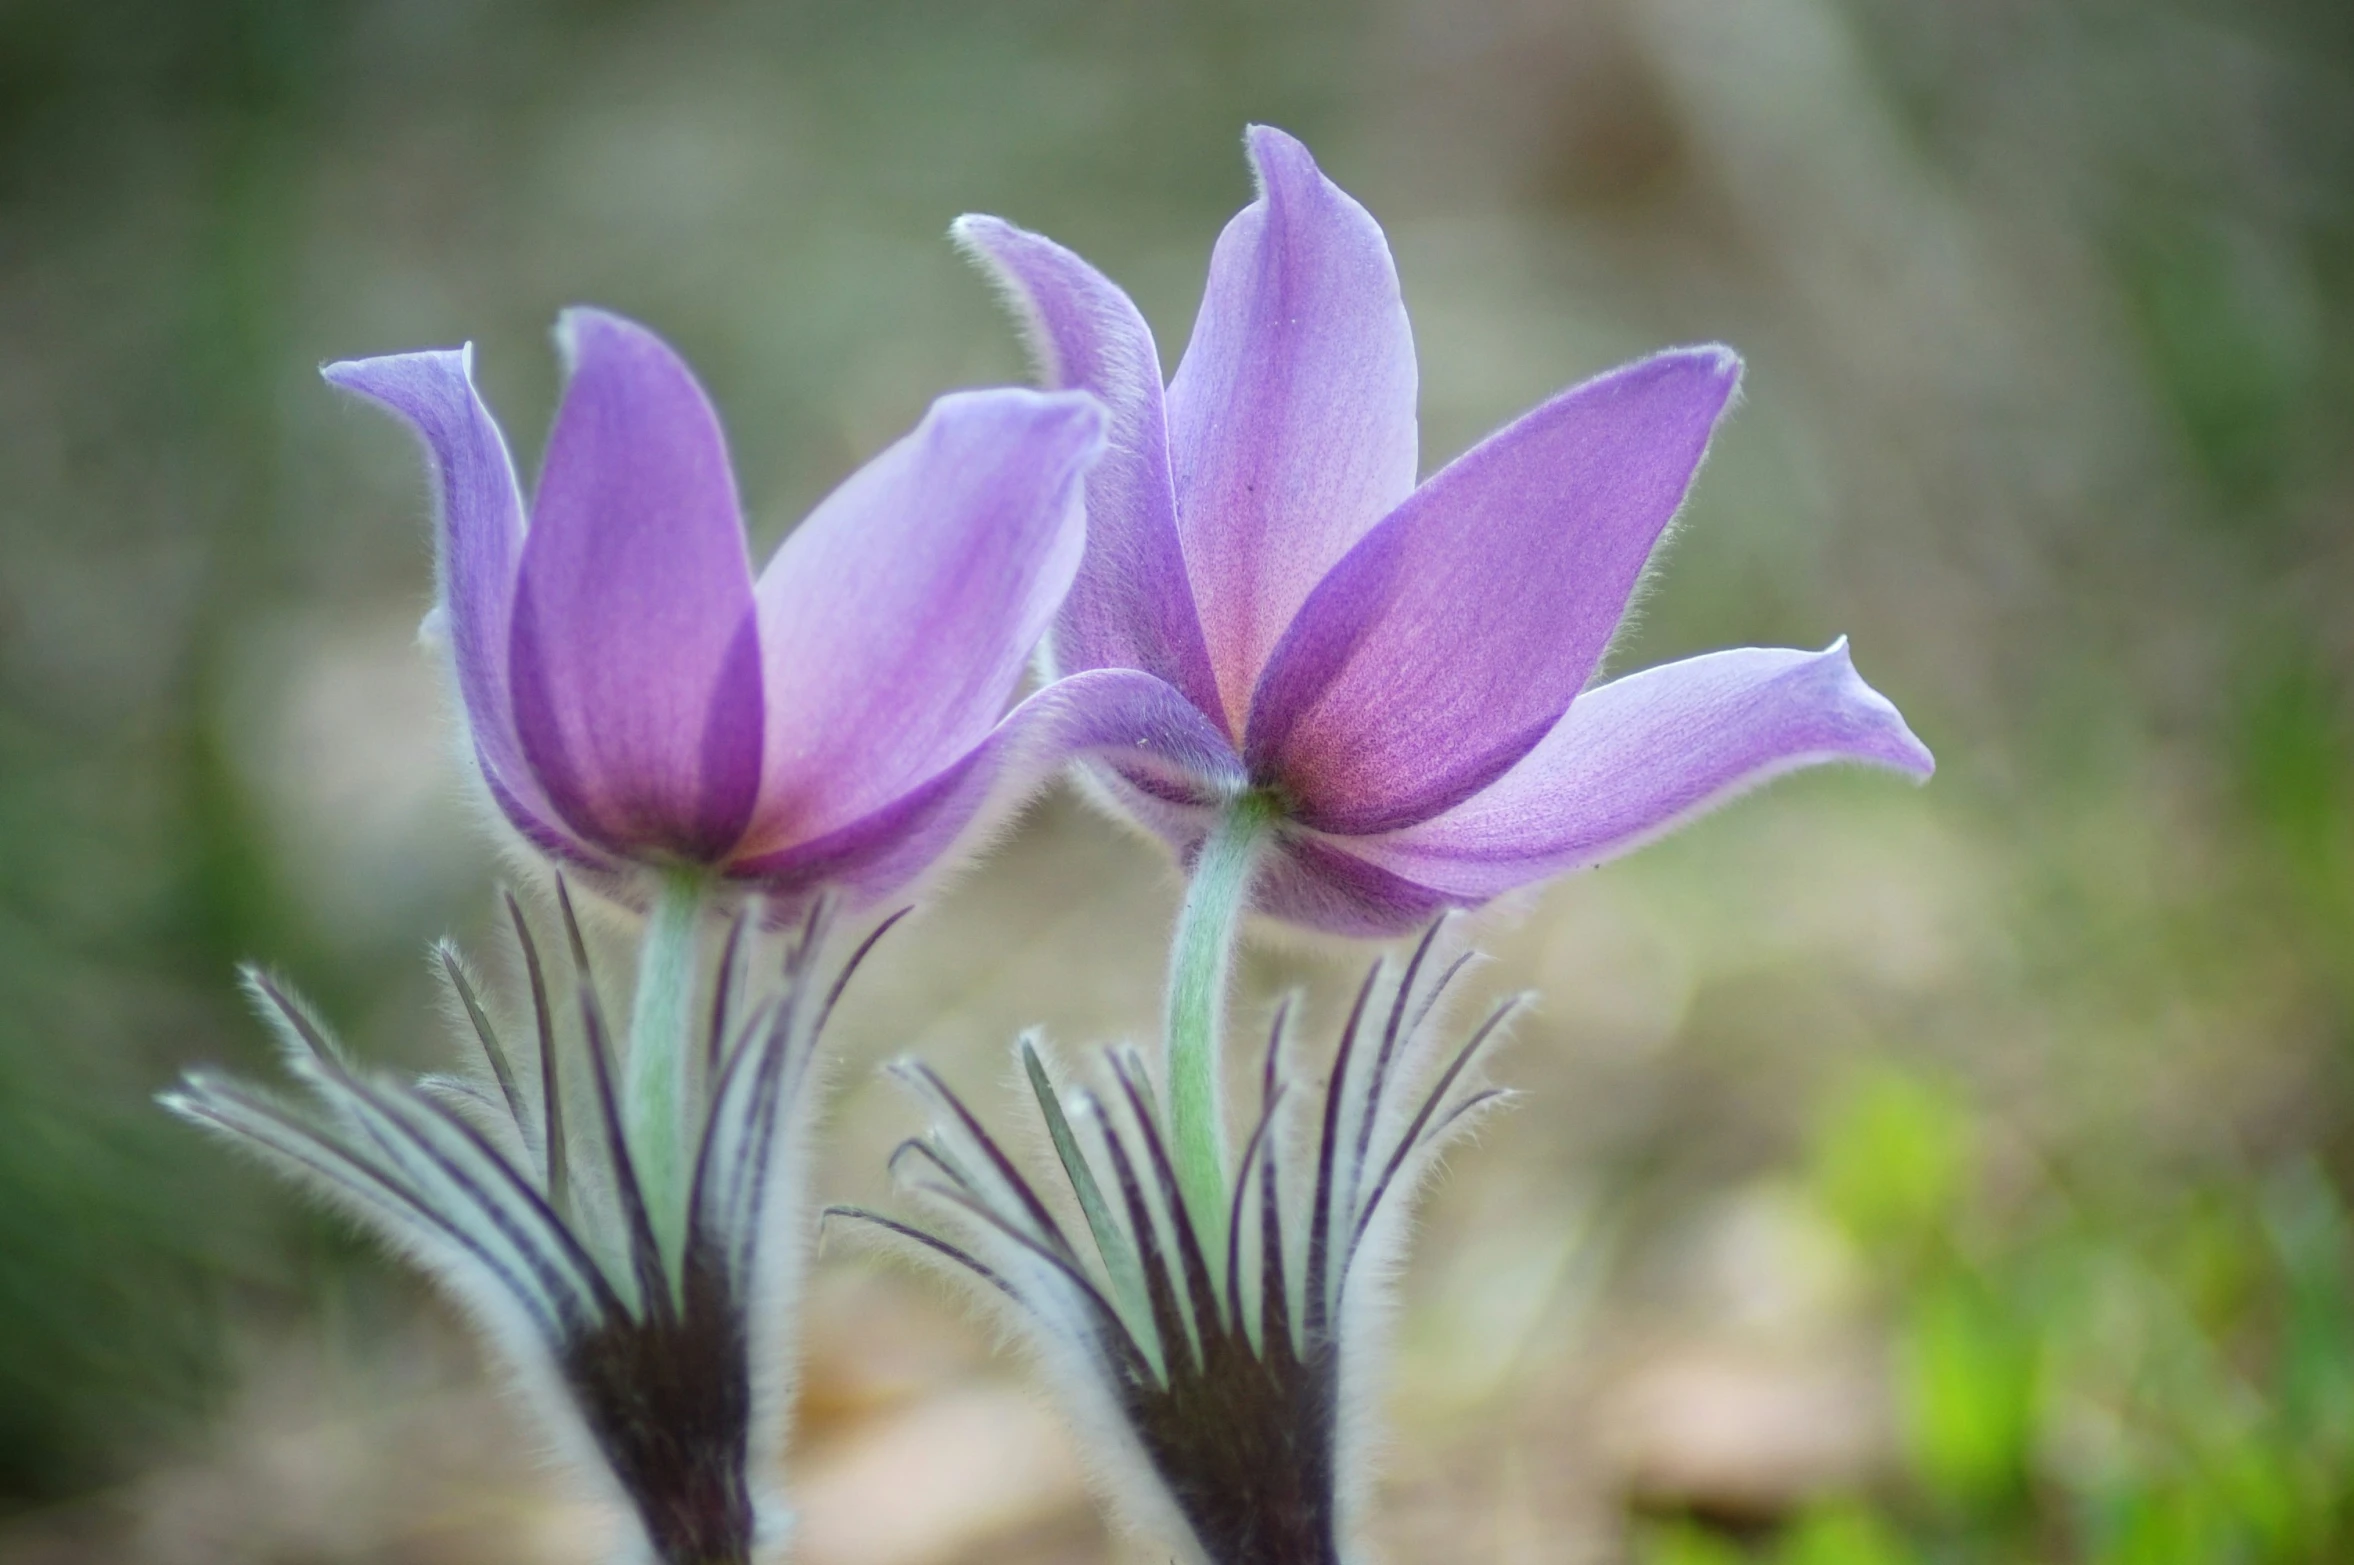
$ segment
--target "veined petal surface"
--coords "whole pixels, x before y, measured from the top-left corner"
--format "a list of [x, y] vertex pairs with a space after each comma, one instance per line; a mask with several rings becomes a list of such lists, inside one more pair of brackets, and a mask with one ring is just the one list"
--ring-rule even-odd
[[576, 308], [559, 325], [572, 373], [550, 440], [522, 556], [511, 635], [513, 699], [521, 748], [565, 822], [591, 842], [710, 861], [736, 842], [751, 816], [759, 785], [762, 750], [761, 668], [751, 580], [733, 478], [717, 416], [683, 361], [646, 329], [602, 312]]
[[1625, 853], [1772, 777], [1807, 765], [1839, 761], [1870, 764], [1926, 778], [1935, 762], [1892, 705], [1858, 676], [1843, 640], [1820, 652], [1751, 647], [1704, 655], [1639, 672], [1583, 694], [1540, 745], [1487, 789], [1427, 822], [1382, 837], [1352, 839], [1351, 850], [1392, 873], [1459, 899], [1476, 901]]
[[989, 216], [966, 216], [952, 230], [957, 240], [988, 269], [1022, 319], [1045, 385], [1091, 393], [1108, 413], [1107, 445], [1087, 478], [1087, 544], [1078, 574], [1057, 618], [1049, 650], [1058, 674], [1100, 667], [1137, 667], [1172, 684], [1209, 712], [1219, 711], [1219, 699], [1179, 540], [1160, 364], [1150, 331], [1127, 294], [1063, 246]]
[[1382, 832], [1427, 819], [1471, 796], [1528, 753], [1560, 719], [1596, 668], [1655, 544], [1676, 513], [1738, 379], [1739, 361], [1728, 349], [1710, 347], [1667, 352], [1586, 382], [1544, 404], [1451, 463], [1359, 542], [1317, 586], [1271, 659], [1255, 696], [1244, 751], [1256, 776], [1280, 778], [1301, 823], [1345, 836]]
[[962, 758], [996, 725], [1031, 653], [1073, 580], [1085, 539], [1083, 474], [1103, 442], [1103, 412], [1087, 395], [1005, 389], [943, 396], [916, 429], [843, 483], [785, 540], [756, 586], [769, 723], [760, 810], [742, 851], [750, 857], [824, 835], [868, 815]]
[[1068, 676], [1029, 697], [973, 749], [906, 793], [824, 835], [730, 864], [729, 874], [785, 897], [837, 886], [858, 902], [871, 902], [904, 891], [936, 863], [952, 858], [959, 840], [988, 831], [1074, 757], [1115, 754], [1129, 768], [1187, 780], [1210, 778], [1240, 786], [1241, 770], [1223, 736], [1181, 692], [1148, 674], [1129, 669], [1099, 669]]
[[1229, 730], [1240, 735], [1261, 666], [1325, 570], [1412, 491], [1417, 472], [1416, 369], [1411, 333], [1386, 239], [1368, 212], [1320, 173], [1305, 147], [1284, 133], [1261, 125], [1247, 136], [1261, 193], [1221, 234], [1190, 345], [1166, 395], [1179, 532]]

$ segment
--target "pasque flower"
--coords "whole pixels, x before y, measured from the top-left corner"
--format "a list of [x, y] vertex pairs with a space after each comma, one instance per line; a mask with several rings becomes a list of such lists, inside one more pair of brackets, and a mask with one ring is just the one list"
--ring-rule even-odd
[[703, 914], [719, 881], [766, 892], [772, 908], [837, 892], [855, 904], [901, 891], [1011, 800], [1085, 748], [1113, 744], [1144, 765], [1167, 747], [1217, 758], [1217, 737], [1181, 697], [1145, 671], [1103, 669], [1058, 684], [999, 717], [1082, 557], [1082, 473], [1103, 446], [1103, 413], [1086, 393], [1001, 389], [942, 397], [915, 431], [854, 474], [794, 530], [755, 579], [720, 421], [685, 363], [649, 330], [604, 312], [572, 309], [557, 332], [570, 372], [528, 516], [500, 432], [471, 383], [470, 350], [430, 351], [329, 365], [325, 377], [398, 413], [422, 436], [438, 479], [438, 606], [480, 773], [500, 811], [530, 843], [650, 909], [617, 1096], [657, 1239], [675, 1256], [689, 1220], [691, 1000]]
[[1189, 349], [1165, 389], [1152, 337], [1127, 295], [1068, 250], [991, 217], [961, 219], [957, 236], [998, 278], [1025, 321], [1049, 384], [1093, 392], [1110, 412], [1109, 450], [1087, 478], [1090, 538], [1048, 644], [1057, 670], [1148, 670], [1183, 692], [1224, 741], [1212, 763], [1178, 782], [1114, 758], [1093, 769], [1114, 801], [1173, 846], [1192, 876], [1173, 956], [1167, 1029], [1169, 1112], [1178, 1166], [1199, 1222], [1214, 1228], [1226, 1203], [1217, 1098], [1219, 1021], [1238, 912], [1244, 905], [1332, 932], [1383, 935], [1627, 850], [1769, 776], [1818, 761], [1851, 760], [1926, 775], [1934, 763], [1893, 706], [1860, 680], [1841, 640], [1822, 652], [1748, 648], [1696, 657], [1588, 688], [1654, 549], [1676, 514], [1739, 377], [1739, 360], [1722, 346], [1667, 351], [1561, 392], [1418, 484], [1414, 344], [1384, 234], [1289, 135], [1261, 126], [1247, 134], [1260, 192], [1220, 236]]
[[1739, 376], [1739, 360], [1721, 346], [1668, 351], [1561, 392], [1417, 485], [1416, 355], [1383, 233], [1289, 135], [1259, 126], [1247, 138], [1261, 189], [1218, 241], [1189, 350], [1164, 391], [1153, 339], [1129, 298], [1067, 249], [988, 217], [962, 219], [958, 237], [994, 271], [1027, 321], [1049, 384], [1092, 391], [1112, 413], [1110, 449], [1087, 480], [1090, 540], [1050, 642], [1057, 669], [1142, 668], [1182, 690], [1228, 742], [1219, 766], [1182, 789], [1116, 762], [1099, 769], [1115, 798], [1190, 860], [1243, 798], [1268, 841], [1252, 878], [1259, 909], [1331, 931], [1385, 934], [1629, 849], [1762, 778], [1812, 762], [1849, 759], [1925, 775], [1933, 762], [1891, 705], [1859, 680], [1841, 642], [1820, 653], [1750, 648], [1696, 657], [1587, 689], [1650, 555], [1676, 513]]
[[942, 397], [915, 431], [851, 477], [794, 530], [755, 579], [720, 421], [685, 363], [645, 328], [598, 310], [572, 309], [558, 327], [570, 374], [528, 514], [499, 429], [472, 386], [470, 349], [430, 351], [330, 364], [325, 377], [394, 411], [423, 437], [438, 483], [438, 606], [481, 775], [503, 815], [534, 845], [597, 878], [639, 865], [687, 867], [782, 895], [836, 886], [865, 901], [906, 887], [999, 803], [1090, 744], [1150, 748], [1171, 722], [1190, 727], [1194, 716], [1160, 684], [1125, 672], [1061, 687], [998, 720], [1082, 556], [1081, 476], [1102, 445], [1102, 415], [1086, 395], [1001, 389]]

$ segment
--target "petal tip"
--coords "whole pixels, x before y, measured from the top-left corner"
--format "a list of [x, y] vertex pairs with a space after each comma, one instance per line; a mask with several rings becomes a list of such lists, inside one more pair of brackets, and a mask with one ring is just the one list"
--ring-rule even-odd
[[555, 329], [562, 334], [575, 332], [585, 325], [593, 327], [613, 325], [628, 326], [633, 324], [615, 313], [600, 306], [582, 303], [565, 306], [558, 311]]
[[966, 213], [949, 225], [948, 235], [953, 246], [988, 273], [1015, 297], [1017, 308], [1027, 309], [1028, 288], [1020, 272], [1024, 264], [1042, 259], [1068, 261], [1077, 260], [1054, 241], [1000, 217], [983, 213]]
[[1052, 418], [1085, 432], [1090, 443], [1100, 443], [1105, 434], [1108, 421], [1103, 404], [1092, 394], [1083, 390], [1072, 389], [1029, 394], [1040, 398]]
[[1684, 403], [1712, 424], [1739, 402], [1745, 366], [1739, 354], [1720, 342], [1665, 349], [1601, 377], [1638, 394], [1665, 396]]
[[939, 439], [946, 429], [970, 420], [1000, 417], [1023, 426], [1026, 434], [1067, 441], [1078, 452], [1092, 454], [1106, 439], [1107, 419], [1101, 403], [1092, 394], [1079, 390], [1036, 390], [1020, 387], [993, 387], [946, 393], [934, 400], [918, 427], [918, 435], [925, 440]]
[[1937, 769], [1934, 755], [1912, 730], [1896, 705], [1862, 678], [1854, 664], [1848, 636], [1841, 635], [1815, 656], [1818, 660], [1835, 664], [1847, 694], [1869, 721], [1879, 741], [1858, 756], [1907, 775], [1917, 784], [1927, 782]]
[[1892, 768], [1905, 774], [1918, 785], [1927, 783], [1938, 769], [1934, 753], [1917, 737], [1891, 703], [1890, 711], [1895, 731], [1893, 735], [1894, 749], [1890, 762]]
[[957, 218], [949, 227], [950, 243], [978, 269], [1016, 322], [1042, 380], [1052, 385], [1066, 379], [1063, 349], [1048, 321], [1047, 304], [1040, 293], [1055, 294], [1054, 274], [1076, 260], [1051, 241], [990, 214], [968, 213]]
[[1245, 127], [1245, 144], [1248, 155], [1264, 176], [1270, 162], [1277, 159], [1298, 160], [1312, 170], [1316, 167], [1313, 157], [1304, 142], [1287, 131], [1269, 124], [1254, 122]]
[[1273, 125], [1253, 124], [1246, 130], [1246, 148], [1261, 201], [1281, 202], [1287, 193], [1298, 196], [1314, 190], [1338, 191], [1320, 167], [1306, 143]]
[[1892, 704], [1888, 704], [1885, 719], [1888, 728], [1884, 744], [1873, 758], [1886, 768], [1901, 774], [1917, 786], [1926, 784], [1935, 774], [1937, 767], [1935, 756], [1910, 728]]
[[1018, 236], [1021, 231], [1008, 221], [990, 214], [966, 213], [955, 218], [949, 226], [948, 232], [952, 242], [969, 252]]
[[1691, 372], [1726, 386], [1728, 391], [1737, 386], [1745, 371], [1744, 361], [1736, 351], [1725, 344], [1712, 342], [1668, 350], [1658, 355], [1653, 362]]
[[669, 359], [676, 356], [657, 334], [637, 322], [599, 306], [578, 304], [560, 309], [552, 332], [561, 360], [568, 372], [576, 371], [585, 353], [614, 348], [641, 347], [653, 349]]
[[385, 388], [413, 370], [444, 371], [454, 367], [465, 382], [471, 386], [472, 346], [470, 341], [456, 348], [427, 349], [322, 363], [318, 370], [323, 380], [337, 388], [381, 401]]
[[1040, 433], [1064, 444], [1075, 470], [1091, 465], [1107, 443], [1109, 420], [1103, 406], [1094, 396], [1083, 391], [1034, 392], [1017, 389], [1017, 394], [1030, 402], [1032, 424]]

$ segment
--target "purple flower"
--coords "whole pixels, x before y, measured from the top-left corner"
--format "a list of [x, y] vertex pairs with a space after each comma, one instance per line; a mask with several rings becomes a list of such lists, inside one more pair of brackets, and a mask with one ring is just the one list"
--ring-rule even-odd
[[526, 839], [564, 862], [610, 876], [628, 864], [690, 865], [788, 896], [833, 883], [866, 900], [902, 889], [999, 808], [1080, 749], [1109, 744], [1149, 757], [1170, 742], [1203, 750], [1181, 764], [1216, 767], [1215, 736], [1157, 679], [1108, 669], [1042, 692], [999, 722], [1028, 656], [1070, 585], [1083, 551], [1082, 475], [1103, 444], [1103, 415], [1087, 395], [1005, 389], [943, 396], [916, 430], [846, 481], [793, 532], [755, 579], [717, 414], [683, 361], [645, 328], [594, 309], [564, 314], [557, 333], [571, 373], [528, 514], [499, 430], [470, 381], [471, 349], [430, 351], [333, 364], [324, 376], [402, 416], [425, 441], [438, 484], [438, 607], [482, 776], [501, 812]]
[[992, 268], [1026, 318], [1050, 384], [1092, 392], [1110, 412], [1110, 449], [1086, 479], [1090, 538], [1050, 644], [1061, 670], [1143, 669], [1182, 691], [1225, 739], [1216, 763], [1173, 788], [1165, 774], [1114, 762], [1097, 769], [1114, 797], [1189, 860], [1239, 798], [1273, 817], [1274, 843], [1256, 871], [1259, 908], [1337, 932], [1383, 933], [1621, 853], [1780, 771], [1828, 760], [1860, 761], [1926, 776], [1934, 762], [1892, 705], [1859, 679], [1842, 641], [1819, 653], [1759, 648], [1719, 651], [1587, 689], [1655, 546], [1675, 515], [1739, 378], [1739, 360], [1722, 346], [1667, 351], [1560, 393], [1417, 485], [1416, 360], [1398, 283], [1381, 229], [1287, 134], [1256, 126], [1247, 137], [1261, 192], [1220, 237], [1190, 349], [1164, 392], [1154, 341], [1130, 299], [1070, 251], [990, 217], [962, 219], [958, 237]]

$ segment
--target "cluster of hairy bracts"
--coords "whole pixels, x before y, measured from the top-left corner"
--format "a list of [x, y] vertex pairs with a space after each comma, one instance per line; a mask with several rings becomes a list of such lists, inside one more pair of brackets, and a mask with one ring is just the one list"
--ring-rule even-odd
[[947, 1221], [936, 1231], [860, 1208], [829, 1209], [913, 1242], [985, 1286], [1060, 1374], [1082, 1423], [1102, 1430], [1103, 1477], [1144, 1528], [1189, 1541], [1196, 1557], [1220, 1565], [1334, 1565], [1344, 1557], [1371, 1460], [1367, 1400], [1377, 1382], [1391, 1273], [1404, 1246], [1408, 1201], [1442, 1145], [1507, 1094], [1482, 1082], [1477, 1065], [1520, 999], [1505, 999], [1452, 1048], [1431, 1018], [1468, 955], [1428, 978], [1435, 925], [1400, 970], [1377, 961], [1359, 988], [1321, 1093], [1297, 1090], [1286, 1003], [1269, 1030], [1255, 1118], [1232, 1172], [1223, 1210], [1192, 1210], [1180, 1191], [1153, 1082], [1133, 1049], [1106, 1055], [1104, 1091], [1057, 1086], [1033, 1038], [1022, 1039], [1018, 1058], [1059, 1164], [1061, 1190], [1035, 1182], [939, 1076], [917, 1063], [894, 1067], [934, 1112], [930, 1134], [900, 1147], [893, 1170]]
[[738, 916], [724, 944], [694, 1076], [699, 1130], [683, 1238], [666, 1250], [625, 1134], [614, 1037], [568, 893], [556, 894], [570, 958], [569, 985], [554, 981], [519, 903], [505, 899], [529, 995], [531, 1051], [510, 1049], [459, 953], [445, 942], [435, 952], [471, 1057], [464, 1071], [403, 1080], [356, 1065], [309, 1009], [272, 976], [249, 970], [247, 981], [307, 1102], [213, 1072], [192, 1072], [166, 1106], [258, 1153], [419, 1262], [474, 1314], [514, 1367], [557, 1447], [593, 1478], [602, 1473], [642, 1525], [644, 1552], [665, 1565], [734, 1565], [769, 1553], [787, 1520], [765, 1477], [777, 1469], [791, 1389], [789, 1334], [809, 1240], [805, 1186], [814, 1053], [829, 1012], [880, 928], [828, 979], [820, 970], [829, 910], [815, 907], [768, 963], [754, 917]]

